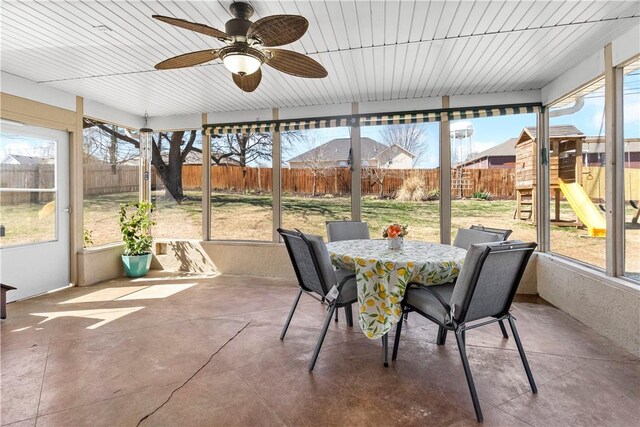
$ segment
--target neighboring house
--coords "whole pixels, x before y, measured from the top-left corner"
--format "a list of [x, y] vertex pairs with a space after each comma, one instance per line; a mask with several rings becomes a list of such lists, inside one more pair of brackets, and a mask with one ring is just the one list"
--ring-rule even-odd
[[[516, 145], [519, 141], [523, 142], [536, 138], [536, 127], [525, 127], [518, 138], [512, 138], [500, 144], [474, 155], [469, 159], [462, 163], [461, 166], [472, 169], [506, 169], [515, 167], [516, 155]], [[596, 137], [586, 137], [579, 129], [572, 125], [555, 125], [550, 127], [550, 140], [562, 141], [565, 139], [577, 139], [583, 141], [583, 164], [587, 162], [587, 152], [589, 156], [589, 163], [593, 166], [599, 166], [600, 159], [604, 160], [604, 136], [599, 139]], [[625, 140], [625, 159], [630, 158], [637, 168], [640, 161], [640, 140], [636, 139]], [[630, 145], [626, 143], [630, 141]]]
[[518, 139], [516, 138], [512, 138], [504, 142], [474, 155], [469, 159], [459, 165], [465, 168], [476, 169], [510, 169], [515, 167], [515, 145]]
[[[593, 136], [588, 136], [583, 144], [582, 148], [583, 166], [600, 167], [604, 166], [605, 160], [605, 138], [603, 134], [601, 137]], [[640, 168], [640, 138], [628, 138], [624, 140], [624, 149], [623, 162], [625, 168]]]
[[3, 160], [0, 164], [25, 165], [33, 165], [48, 164], [53, 162], [53, 159], [49, 159], [40, 157], [11, 154], [8, 154]]
[[[288, 162], [290, 168], [337, 168], [350, 166], [350, 151], [351, 143], [350, 138], [337, 138], [329, 141], [321, 145], [292, 158]], [[367, 137], [361, 138], [361, 158], [363, 167], [383, 167], [391, 169], [411, 169], [413, 165], [414, 154], [396, 144], [388, 146]]]

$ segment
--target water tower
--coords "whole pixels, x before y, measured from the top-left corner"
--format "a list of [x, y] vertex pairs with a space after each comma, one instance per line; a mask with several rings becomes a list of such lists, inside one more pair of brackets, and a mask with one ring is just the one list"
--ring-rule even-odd
[[474, 132], [474, 128], [472, 122], [468, 121], [455, 121], [450, 126], [450, 138], [456, 143], [451, 146], [452, 155], [456, 155], [458, 164], [462, 163], [471, 156], [473, 152], [472, 141], [471, 137]]

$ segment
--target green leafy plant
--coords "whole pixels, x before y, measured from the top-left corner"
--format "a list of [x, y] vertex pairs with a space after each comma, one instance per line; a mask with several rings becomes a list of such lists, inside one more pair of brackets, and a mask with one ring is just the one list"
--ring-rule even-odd
[[93, 239], [92, 232], [89, 228], [84, 228], [83, 231], [83, 247], [85, 248], [93, 244]]
[[438, 200], [440, 195], [440, 193], [438, 189], [430, 189], [426, 194], [425, 200], [429, 201]]
[[148, 202], [139, 202], [135, 203], [120, 204], [119, 222], [122, 238], [125, 245], [124, 255], [131, 256], [143, 255], [150, 252], [152, 244], [152, 237], [150, 234], [150, 228], [155, 222], [151, 220], [150, 215], [153, 208], [152, 204]]
[[473, 193], [471, 197], [474, 199], [489, 200], [491, 199], [492, 195], [492, 193], [488, 191], [477, 191]]

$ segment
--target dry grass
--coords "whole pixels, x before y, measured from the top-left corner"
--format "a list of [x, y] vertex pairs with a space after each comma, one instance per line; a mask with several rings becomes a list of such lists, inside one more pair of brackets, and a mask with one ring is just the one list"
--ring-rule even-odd
[[[212, 238], [218, 239], [272, 241], [272, 199], [270, 195], [216, 194], [211, 195], [212, 211]], [[372, 238], [380, 238], [381, 229], [394, 222], [410, 225], [409, 239], [439, 242], [439, 201], [410, 202], [364, 198], [362, 202], [362, 219], [368, 222]], [[536, 228], [532, 223], [512, 219], [516, 201], [504, 200], [487, 201], [470, 199], [452, 201], [452, 238], [459, 228], [467, 228], [473, 224], [513, 229], [512, 238], [528, 241], [537, 241]], [[351, 214], [351, 202], [349, 197], [320, 198], [285, 196], [282, 202], [282, 227], [287, 228], [298, 228], [304, 231], [325, 236], [325, 221], [349, 218]], [[159, 198], [156, 202], [154, 236], [183, 239], [201, 239], [201, 201], [198, 193], [189, 193], [190, 199], [179, 205], [170, 200]], [[135, 193], [118, 194], [85, 199], [85, 227], [92, 230], [94, 245], [120, 242], [116, 211], [120, 203], [135, 199]], [[605, 263], [605, 239], [588, 237], [585, 229], [553, 226], [551, 230], [551, 245], [554, 252], [604, 269]], [[43, 206], [26, 204], [18, 206], [1, 206], [0, 220], [7, 228], [7, 237], [2, 239], [3, 245], [15, 241], [17, 233], [29, 236], [30, 240], [51, 235], [52, 220], [45, 222], [37, 217]], [[631, 224], [633, 210], [628, 208], [626, 214], [627, 221], [626, 238], [626, 271], [640, 273], [640, 226]], [[561, 203], [561, 217], [570, 221], [576, 216], [566, 203]]]
[[418, 175], [412, 175], [404, 180], [401, 187], [398, 191], [396, 198], [399, 201], [413, 201], [415, 202], [422, 201], [426, 198], [427, 194], [422, 177]]

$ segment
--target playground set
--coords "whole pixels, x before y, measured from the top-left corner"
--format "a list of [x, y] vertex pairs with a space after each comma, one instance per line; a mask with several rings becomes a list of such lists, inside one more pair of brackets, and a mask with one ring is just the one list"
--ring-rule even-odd
[[[550, 166], [550, 186], [551, 196], [554, 201], [554, 213], [551, 224], [561, 226], [586, 226], [589, 236], [596, 236], [601, 237], [606, 235], [606, 220], [600, 211], [583, 188], [583, 175], [582, 149], [586, 139], [585, 135], [572, 125], [560, 125], [550, 127], [550, 150], [547, 160]], [[538, 148], [535, 127], [525, 127], [520, 135], [516, 144], [516, 210], [513, 218], [535, 221], [536, 215], [536, 207], [535, 203], [537, 187], [536, 178], [536, 155]], [[560, 204], [562, 195], [577, 215], [578, 221], [562, 220], [560, 216]], [[587, 170], [586, 180], [591, 176]]]

